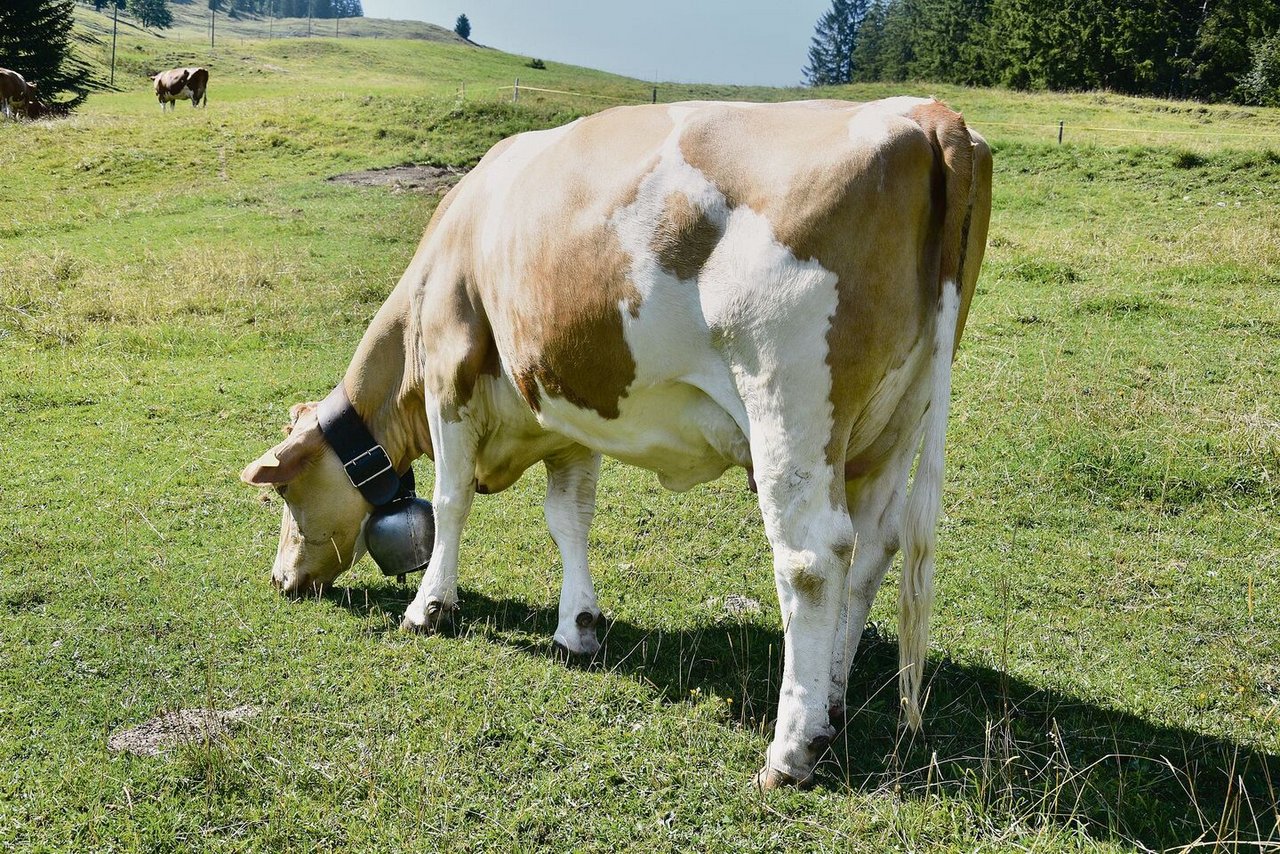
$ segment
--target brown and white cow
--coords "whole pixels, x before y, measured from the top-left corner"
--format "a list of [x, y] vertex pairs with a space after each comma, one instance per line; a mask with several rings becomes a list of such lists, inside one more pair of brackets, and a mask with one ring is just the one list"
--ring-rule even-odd
[[[422, 454], [434, 459], [437, 534], [429, 566], [403, 620], [407, 628], [429, 630], [456, 606], [459, 540], [474, 494], [501, 491], [539, 460], [547, 470], [546, 519], [565, 563], [556, 641], [575, 653], [595, 653], [600, 610], [586, 562], [601, 454], [654, 471], [665, 486], [682, 491], [740, 465], [754, 474], [785, 628], [784, 672], [776, 730], [758, 781], [765, 788], [806, 781], [844, 711], [846, 676], [870, 607], [901, 541], [905, 556], [900, 598], [902, 682], [908, 724], [918, 726], [953, 358], [982, 261], [990, 211], [991, 157], [985, 141], [941, 102], [905, 97], [858, 105], [830, 100], [782, 104], [690, 103], [612, 109], [556, 129], [518, 135], [497, 145], [440, 204], [409, 267], [364, 336], [343, 381], [354, 406], [402, 473]], [[246, 483], [278, 486], [286, 503], [272, 578], [286, 592], [327, 585], [363, 554], [361, 527], [370, 510], [319, 433], [313, 404], [296, 405], [289, 437], [241, 472]]]
[[202, 104], [207, 105], [206, 93], [209, 76], [207, 69], [200, 67], [171, 69], [160, 73], [153, 77], [154, 90], [163, 111], [169, 104], [176, 110], [176, 100], [190, 100], [193, 108]]
[[25, 108], [28, 102], [35, 100], [38, 94], [38, 88], [36, 83], [26, 81], [22, 75], [17, 72], [0, 67], [0, 113], [9, 118], [15, 118], [14, 107], [21, 107], [25, 113]]

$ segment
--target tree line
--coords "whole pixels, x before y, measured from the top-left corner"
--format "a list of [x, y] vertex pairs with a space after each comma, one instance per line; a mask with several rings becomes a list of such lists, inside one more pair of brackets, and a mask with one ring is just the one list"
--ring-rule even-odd
[[1001, 85], [1021, 89], [1078, 90], [1103, 89], [1122, 93], [1265, 104], [1280, 104], [1280, 5], [1272, 0], [836, 0], [817, 22], [804, 77], [808, 86], [854, 82], [923, 80], [971, 85]]
[[112, 3], [135, 18], [144, 26], [154, 28], [165, 28], [171, 26], [172, 15], [169, 7], [171, 3], [185, 4], [195, 3], [234, 18], [243, 13], [261, 16], [303, 18], [336, 18], [363, 17], [362, 0], [83, 0], [97, 10], [110, 9]]

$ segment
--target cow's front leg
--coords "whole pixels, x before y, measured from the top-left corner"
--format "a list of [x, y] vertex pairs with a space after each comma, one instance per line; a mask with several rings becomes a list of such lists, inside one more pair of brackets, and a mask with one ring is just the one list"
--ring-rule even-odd
[[579, 445], [544, 461], [548, 479], [544, 510], [549, 530], [561, 553], [563, 564], [563, 578], [554, 643], [571, 653], [581, 655], [594, 655], [601, 647], [596, 633], [601, 614], [588, 566], [588, 532], [594, 515], [596, 490], [601, 456]]
[[838, 481], [844, 474], [825, 462], [821, 448], [806, 459], [784, 449], [764, 459], [753, 436], [753, 459], [766, 531], [773, 550], [775, 578], [784, 630], [783, 676], [775, 734], [756, 782], [763, 790], [791, 784], [805, 785], [811, 780], [813, 768], [834, 733], [828, 714], [829, 686], [836, 626], [843, 602], [846, 575], [854, 545], [854, 535]]
[[410, 630], [433, 631], [457, 610], [457, 573], [461, 534], [475, 494], [475, 465], [477, 436], [470, 419], [452, 420], [445, 418], [437, 401], [428, 400], [427, 414], [434, 452], [435, 474], [433, 505], [435, 520], [435, 539], [431, 558], [415, 597], [406, 610], [402, 627]]

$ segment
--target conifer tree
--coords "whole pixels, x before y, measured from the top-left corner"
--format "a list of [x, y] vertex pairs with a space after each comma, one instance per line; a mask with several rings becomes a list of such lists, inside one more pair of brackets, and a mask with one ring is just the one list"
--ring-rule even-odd
[[852, 59], [852, 81], [869, 82], [883, 80], [882, 53], [886, 10], [884, 0], [878, 0], [869, 6], [855, 37]]
[[817, 21], [809, 52], [809, 63], [803, 70], [805, 84], [812, 86], [831, 85], [851, 82], [853, 78], [853, 55], [858, 29], [867, 11], [867, 0], [833, 0], [831, 8]]
[[471, 26], [465, 13], [459, 15], [456, 20], [454, 30], [457, 35], [464, 39], [469, 39], [471, 32]]
[[0, 66], [16, 71], [37, 85], [40, 99], [55, 104], [56, 95], [72, 93], [74, 98], [58, 105], [65, 108], [77, 105], [97, 82], [85, 64], [73, 55], [70, 44], [73, 18], [74, 0], [5, 0], [0, 6]]

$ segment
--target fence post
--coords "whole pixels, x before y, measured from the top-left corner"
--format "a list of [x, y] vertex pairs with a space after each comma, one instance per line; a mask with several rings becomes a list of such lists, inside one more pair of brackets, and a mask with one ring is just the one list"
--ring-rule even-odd
[[656, 104], [657, 102], [657, 88], [655, 85], [652, 90], [652, 99], [651, 103]]
[[513, 91], [513, 103], [518, 103], [519, 91], [519, 78], [517, 77], [514, 84]]
[[1061, 119], [1058, 124], [1058, 144], [1061, 145], [1063, 140], [1063, 131], [1064, 123]]

